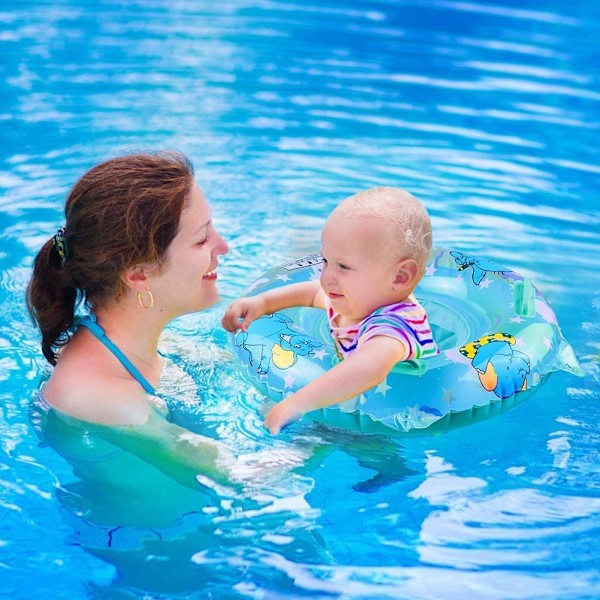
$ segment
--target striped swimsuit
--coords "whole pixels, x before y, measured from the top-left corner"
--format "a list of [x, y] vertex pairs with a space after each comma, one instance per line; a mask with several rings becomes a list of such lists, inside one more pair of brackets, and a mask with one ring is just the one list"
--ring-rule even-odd
[[402, 342], [406, 349], [407, 353], [401, 360], [405, 361], [417, 358], [424, 358], [436, 355], [439, 351], [433, 338], [431, 329], [424, 309], [415, 301], [411, 301], [412, 296], [408, 301], [392, 304], [378, 309], [359, 323], [344, 327], [335, 325], [338, 316], [329, 305], [327, 311], [330, 331], [340, 357], [347, 356], [359, 348], [364, 342], [373, 337], [381, 335], [397, 339]]

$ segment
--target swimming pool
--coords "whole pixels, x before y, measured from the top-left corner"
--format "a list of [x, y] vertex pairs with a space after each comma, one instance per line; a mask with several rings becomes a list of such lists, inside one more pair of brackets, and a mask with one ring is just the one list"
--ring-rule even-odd
[[[0, 120], [0, 409], [1, 473], [0, 595], [9, 598], [279, 598], [283, 597], [406, 598], [588, 598], [600, 596], [598, 439], [600, 283], [599, 269], [598, 16], [594, 0], [565, 5], [557, 0], [321, 2], [138, 2], [57, 0], [51, 4], [27, 1], [0, 10]], [[499, 417], [441, 435], [411, 439], [357, 436], [301, 422], [274, 440], [261, 427], [262, 398], [237, 375], [218, 324], [223, 306], [177, 321], [166, 336], [165, 347], [178, 360], [167, 377], [180, 394], [174, 418], [221, 439], [237, 451], [248, 483], [243, 499], [221, 494], [199, 501], [139, 463], [115, 464], [111, 489], [102, 461], [85, 466], [88, 478], [75, 476], [68, 462], [34, 436], [28, 407], [45, 369], [22, 299], [34, 250], [62, 224], [61, 209], [68, 187], [91, 164], [126, 149], [177, 147], [193, 158], [201, 184], [214, 206], [215, 220], [233, 248], [220, 271], [224, 303], [269, 267], [318, 248], [320, 224], [337, 201], [359, 189], [379, 184], [404, 186], [425, 202], [432, 216], [436, 244], [490, 257], [534, 279], [554, 310], [586, 373], [583, 380], [558, 372], [529, 401]], [[130, 506], [127, 501], [134, 485], [148, 493], [148, 507]]]

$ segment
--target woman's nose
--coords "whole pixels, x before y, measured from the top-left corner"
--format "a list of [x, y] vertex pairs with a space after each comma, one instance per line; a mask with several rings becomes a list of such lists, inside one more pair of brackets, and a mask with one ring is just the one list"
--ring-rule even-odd
[[229, 251], [229, 247], [227, 243], [224, 239], [219, 233], [216, 229], [215, 231], [217, 238], [216, 243], [214, 249], [214, 255], [220, 255], [225, 254]]

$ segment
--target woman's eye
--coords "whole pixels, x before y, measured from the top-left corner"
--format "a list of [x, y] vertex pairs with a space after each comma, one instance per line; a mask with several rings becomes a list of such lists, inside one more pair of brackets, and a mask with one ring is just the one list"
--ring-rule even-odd
[[197, 243], [197, 245], [202, 246], [206, 245], [209, 239], [208, 235], [205, 239]]

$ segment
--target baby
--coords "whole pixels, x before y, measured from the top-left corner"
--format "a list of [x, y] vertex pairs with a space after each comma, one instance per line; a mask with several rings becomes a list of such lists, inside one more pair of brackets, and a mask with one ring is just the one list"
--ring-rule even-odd
[[264, 422], [272, 434], [278, 434], [285, 425], [300, 418], [307, 412], [347, 400], [381, 383], [397, 362], [438, 354], [425, 311], [412, 294], [424, 274], [432, 243], [431, 222], [425, 207], [408, 192], [396, 188], [380, 187], [360, 192], [342, 201], [329, 216], [322, 231], [322, 254], [324, 261], [320, 281], [304, 282], [276, 288], [252, 297], [241, 297], [229, 306], [222, 320], [223, 327], [230, 332], [246, 331], [251, 322], [264, 315], [294, 306], [309, 306], [326, 309], [331, 333], [341, 361], [324, 374], [280, 402], [268, 414]]

